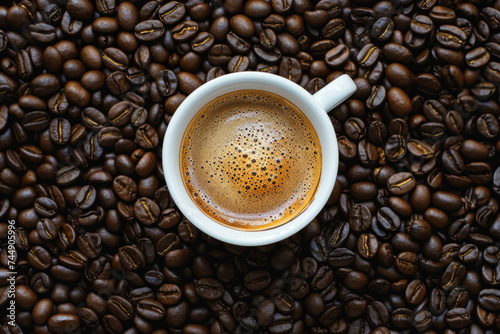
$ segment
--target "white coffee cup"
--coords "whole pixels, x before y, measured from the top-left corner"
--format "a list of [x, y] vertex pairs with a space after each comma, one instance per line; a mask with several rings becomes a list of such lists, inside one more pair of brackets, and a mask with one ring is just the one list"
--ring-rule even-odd
[[[259, 72], [240, 72], [225, 75], [207, 82], [197, 89], [186, 98], [178, 108], [171, 119], [166, 131], [162, 151], [163, 170], [166, 180], [167, 186], [172, 197], [177, 206], [187, 219], [203, 232], [217, 239], [227, 243], [244, 246], [258, 246], [278, 242], [298, 232], [314, 219], [326, 203], [333, 189], [336, 179], [339, 159], [336, 135], [327, 112], [343, 102], [356, 91], [356, 85], [348, 75], [342, 75], [313, 95], [295, 83], [277, 75]], [[231, 92], [241, 90], [259, 90], [274, 93], [286, 99], [300, 109], [307, 117], [314, 127], [320, 141], [322, 156], [322, 164], [320, 180], [315, 194], [308, 207], [296, 217], [279, 226], [265, 230], [254, 231], [233, 229], [214, 220], [208, 216], [193, 202], [184, 185], [181, 174], [180, 151], [183, 136], [190, 122], [197, 112], [208, 103], [218, 97]]]

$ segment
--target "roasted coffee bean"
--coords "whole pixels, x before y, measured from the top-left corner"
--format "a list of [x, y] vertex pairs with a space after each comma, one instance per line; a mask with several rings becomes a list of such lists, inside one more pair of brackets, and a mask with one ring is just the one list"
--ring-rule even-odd
[[50, 121], [50, 119], [47, 113], [42, 111], [31, 111], [33, 112], [26, 113], [23, 118], [22, 120], [22, 124], [25, 129], [31, 131], [40, 131], [45, 129], [49, 127]]
[[337, 248], [330, 253], [328, 257], [328, 260], [331, 265], [335, 267], [343, 267], [347, 266], [351, 264], [355, 261], [355, 253], [346, 248]]
[[57, 227], [56, 225], [51, 219], [47, 218], [41, 218], [36, 224], [36, 229], [38, 234], [41, 239], [46, 241], [53, 240], [57, 235]]
[[197, 281], [196, 288], [196, 293], [201, 297], [205, 299], [212, 300], [217, 299], [222, 297], [224, 293], [224, 288], [222, 284], [218, 281], [214, 279], [210, 278], [203, 278]]
[[387, 309], [385, 305], [382, 303], [378, 301], [374, 301], [374, 302], [369, 303], [367, 307], [367, 312], [368, 322], [374, 327], [382, 326], [387, 324], [389, 320], [389, 314]]
[[480, 291], [478, 298], [479, 305], [484, 308], [484, 309], [489, 311], [496, 312], [500, 309], [500, 305], [498, 296], [499, 294], [497, 289], [484, 289]]
[[165, 33], [165, 28], [162, 22], [158, 20], [149, 20], [138, 23], [134, 28], [134, 31], [136, 38], [142, 41], [148, 42], [153, 41], [161, 37]]
[[39, 270], [45, 270], [49, 268], [51, 264], [51, 257], [47, 250], [44, 248], [40, 246], [34, 246], [34, 247], [30, 249], [27, 255], [28, 263], [29, 261], [30, 265]]
[[445, 313], [445, 320], [448, 326], [452, 328], [462, 328], [468, 325], [472, 320], [468, 311], [464, 308], [455, 308]]
[[377, 85], [376, 85], [372, 87], [372, 90], [366, 102], [366, 106], [370, 109], [376, 109], [383, 105], [385, 101], [386, 97], [386, 90], [383, 86]]
[[77, 245], [79, 249], [86, 257], [90, 259], [94, 259], [98, 257], [102, 250], [102, 244], [100, 235], [96, 233], [85, 233], [77, 238]]
[[148, 320], [156, 321], [161, 319], [165, 317], [166, 312], [164, 306], [159, 302], [153, 299], [141, 299], [136, 306], [136, 310], [139, 315]]
[[174, 284], [168, 283], [162, 285], [159, 289], [157, 293], [157, 299], [164, 305], [174, 305], [178, 303], [181, 299], [182, 297], [182, 291], [180, 287]]
[[102, 63], [112, 71], [123, 71], [127, 69], [129, 63], [127, 55], [121, 50], [116, 48], [111, 47], [105, 49], [102, 54]]
[[388, 231], [394, 231], [398, 230], [401, 225], [401, 221], [398, 215], [392, 210], [388, 207], [381, 207], [377, 212], [377, 220], [383, 229], [387, 230]]
[[106, 118], [102, 112], [101, 113], [98, 109], [91, 107], [87, 107], [89, 108], [86, 108], [82, 111], [81, 116], [82, 122], [84, 126], [91, 130], [98, 130], [102, 128], [106, 122]]
[[371, 221], [372, 216], [369, 210], [365, 205], [359, 204], [355, 204], [350, 207], [349, 212], [349, 224], [352, 229], [357, 232], [364, 231], [369, 228]]
[[199, 28], [197, 23], [193, 21], [185, 21], [175, 26], [172, 30], [172, 35], [174, 40], [179, 42], [183, 42], [189, 40], [194, 37], [197, 33]]
[[120, 248], [118, 253], [121, 264], [128, 270], [132, 271], [137, 269], [143, 267], [145, 263], [145, 258], [143, 252], [135, 246], [125, 246]]
[[134, 311], [133, 305], [129, 301], [124, 298], [120, 296], [113, 296], [108, 299], [107, 304], [108, 310], [115, 316], [119, 319], [123, 321], [129, 320], [133, 317]]
[[38, 197], [35, 201], [34, 206], [35, 212], [39, 215], [43, 217], [50, 218], [56, 215], [58, 210], [58, 207], [56, 202], [50, 198], [46, 197]]
[[376, 46], [373, 44], [367, 44], [360, 50], [357, 56], [357, 60], [360, 66], [365, 67], [372, 67], [377, 61], [380, 53], [380, 49]]
[[370, 233], [362, 233], [358, 239], [357, 247], [360, 255], [361, 256], [365, 258], [374, 258], [377, 253], [379, 245], [376, 236]]
[[144, 197], [136, 201], [133, 207], [134, 214], [138, 221], [146, 225], [151, 225], [157, 221], [160, 215], [160, 209], [158, 205], [152, 200], [148, 198]]
[[395, 265], [398, 270], [402, 273], [406, 275], [410, 275], [415, 273], [417, 270], [417, 264], [418, 258], [416, 254], [412, 252], [408, 252], [407, 251], [399, 253], [395, 260]]
[[482, 47], [478, 47], [468, 52], [465, 56], [465, 60], [468, 66], [472, 68], [480, 68], [486, 65], [490, 60], [490, 54], [486, 48]]
[[492, 138], [496, 137], [500, 130], [499, 129], [499, 124], [497, 119], [490, 114], [485, 114], [477, 118], [476, 123], [476, 128], [480, 134], [484, 137], [488, 138]]
[[226, 36], [226, 40], [227, 44], [232, 51], [239, 54], [245, 54], [249, 52], [251, 47], [250, 43], [236, 34], [234, 31], [230, 31]]
[[461, 264], [457, 262], [451, 262], [448, 266], [443, 275], [441, 279], [441, 287], [446, 291], [450, 290], [460, 284], [465, 275], [466, 271], [465, 267]]
[[212, 47], [214, 45], [215, 41], [214, 37], [209, 33], [207, 32], [200, 32], [199, 34], [194, 37], [191, 41], [191, 47], [194, 52], [201, 54], [208, 52]]
[[75, 314], [62, 314], [58, 313], [51, 316], [47, 321], [47, 326], [48, 330], [54, 333], [65, 332], [70, 332], [74, 331], [78, 329], [80, 325], [80, 318]]
[[178, 22], [183, 18], [186, 13], [186, 8], [184, 4], [176, 1], [171, 1], [159, 8], [158, 13], [161, 20], [167, 25], [172, 25]]

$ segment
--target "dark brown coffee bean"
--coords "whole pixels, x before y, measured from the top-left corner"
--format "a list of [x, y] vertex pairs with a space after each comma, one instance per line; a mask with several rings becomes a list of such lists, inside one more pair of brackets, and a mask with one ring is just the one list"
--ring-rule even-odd
[[490, 54], [486, 48], [482, 47], [478, 47], [468, 52], [465, 56], [465, 60], [468, 66], [472, 68], [480, 68], [486, 65], [490, 60]]
[[496, 312], [500, 309], [500, 305], [498, 297], [499, 294], [497, 289], [484, 289], [480, 291], [478, 300], [480, 305], [486, 310], [494, 312]]
[[167, 25], [172, 25], [178, 22], [183, 18], [186, 13], [186, 8], [184, 4], [176, 1], [171, 1], [159, 8], [158, 13], [161, 20]]
[[462, 328], [468, 325], [472, 320], [468, 311], [464, 308], [455, 308], [445, 313], [445, 320], [448, 326], [452, 328]]
[[372, 67], [377, 61], [380, 53], [380, 49], [376, 46], [373, 44], [367, 44], [360, 50], [357, 56], [357, 60], [360, 66], [365, 67]]
[[60, 314], [58, 313], [51, 316], [47, 321], [47, 327], [50, 332], [57, 333], [65, 332], [67, 333], [72, 332], [78, 329], [80, 325], [80, 318], [75, 314]]
[[458, 262], [451, 262], [448, 266], [443, 275], [441, 279], [441, 286], [445, 291], [449, 291], [455, 287], [460, 284], [465, 275], [466, 271], [464, 266]]
[[176, 93], [178, 83], [177, 78], [174, 72], [169, 70], [164, 70], [159, 72], [156, 78], [156, 82], [157, 84], [158, 90], [162, 96], [167, 97], [172, 95]]
[[344, 64], [349, 60], [349, 52], [348, 48], [344, 45], [339, 45], [328, 51], [325, 55], [325, 60], [328, 65], [334, 67], [342, 66]]
[[49, 115], [45, 112], [41, 111], [31, 111], [33, 112], [26, 113], [23, 118], [22, 123], [23, 127], [27, 130], [32, 131], [41, 131], [49, 127], [50, 121]]
[[[258, 45], [254, 46], [254, 51], [257, 57], [259, 58], [266, 63], [273, 64], [278, 63], [280, 60], [282, 55], [280, 50], [276, 48], [272, 50], [266, 50], [262, 47]], [[267, 70], [268, 72], [271, 70]]]
[[259, 35], [259, 37], [260, 45], [265, 49], [269, 51], [274, 49], [276, 47], [277, 43], [277, 37], [274, 31], [270, 29], [264, 29]]
[[230, 31], [226, 36], [226, 40], [227, 44], [232, 51], [239, 54], [245, 54], [249, 52], [251, 48], [251, 46], [249, 42], [237, 35], [234, 31]]
[[453, 23], [456, 17], [455, 13], [452, 9], [445, 6], [434, 6], [431, 10], [429, 14], [430, 18], [435, 22], [437, 22], [441, 24], [446, 24]]
[[391, 193], [395, 195], [400, 196], [409, 192], [414, 188], [416, 184], [415, 179], [411, 173], [403, 172], [392, 175], [388, 180], [387, 183], [388, 188]]
[[490, 114], [484, 114], [477, 118], [476, 123], [476, 128], [480, 134], [484, 137], [488, 138], [492, 138], [496, 137], [500, 130], [499, 124], [497, 119]]
[[181, 299], [182, 297], [182, 291], [180, 287], [174, 284], [168, 283], [166, 283], [161, 286], [158, 291], [156, 296], [157, 296], [158, 301], [162, 303], [164, 305], [174, 305], [178, 303]]
[[231, 17], [230, 21], [230, 25], [231, 27], [236, 33], [237, 34], [243, 38], [248, 38], [252, 37], [255, 31], [255, 27], [254, 24], [251, 19], [246, 16], [241, 14], [238, 14]]
[[436, 34], [436, 39], [442, 46], [446, 48], [457, 49], [462, 49], [466, 42], [467, 36], [465, 32], [459, 28], [455, 26], [451, 25], [443, 25], [439, 27], [439, 28]]
[[185, 72], [181, 72], [177, 74], [177, 76], [179, 87], [182, 92], [186, 94], [190, 94], [192, 92], [197, 88], [203, 83], [201, 79], [200, 79], [195, 75], [191, 73]]
[[405, 298], [407, 302], [413, 305], [417, 305], [425, 298], [426, 294], [426, 289], [425, 284], [421, 281], [417, 279], [416, 279], [411, 282], [408, 285], [405, 292]]
[[135, 246], [125, 246], [120, 248], [118, 253], [121, 264], [128, 270], [137, 270], [145, 265], [145, 258], [143, 252]]
[[381, 227], [388, 231], [393, 231], [398, 230], [401, 224], [401, 221], [397, 214], [392, 210], [388, 207], [381, 207], [377, 212], [377, 219], [378, 221], [381, 225]]
[[141, 299], [136, 306], [136, 310], [139, 315], [148, 320], [156, 321], [161, 319], [165, 317], [166, 311], [163, 305], [159, 302], [153, 299]]
[[411, 113], [412, 110], [410, 97], [405, 92], [405, 91], [398, 87], [392, 87], [387, 93], [387, 102], [389, 105], [389, 107], [394, 114], [399, 117], [404, 117]]
[[91, 186], [87, 185], [87, 186], [82, 187], [75, 197], [75, 205], [82, 210], [85, 210], [89, 208], [94, 204], [96, 197], [96, 190]]
[[102, 54], [102, 63], [112, 71], [125, 71], [129, 64], [127, 55], [122, 50], [115, 48], [111, 47], [105, 49]]
[[418, 15], [414, 17], [415, 18], [411, 21], [410, 26], [411, 30], [416, 34], [422, 35], [426, 35], [430, 34], [434, 27], [432, 19], [427, 16], [423, 15]]
[[138, 23], [134, 28], [134, 32], [137, 39], [147, 42], [155, 40], [161, 37], [165, 33], [165, 28], [162, 22], [158, 20], [148, 20]]
[[387, 309], [385, 305], [382, 303], [378, 301], [374, 301], [374, 302], [369, 303], [367, 307], [367, 313], [368, 321], [371, 325], [375, 327], [382, 326], [387, 324], [389, 320], [389, 314]]
[[159, 142], [158, 134], [152, 126], [148, 124], [144, 124], [137, 129], [135, 136], [136, 142], [139, 146], [140, 147], [144, 149], [152, 149], [157, 147]]
[[45, 197], [39, 197], [35, 200], [34, 204], [34, 208], [36, 213], [42, 217], [51, 218], [57, 214], [58, 208], [57, 203], [53, 200], [51, 198]]
[[228, 71], [229, 73], [246, 71], [248, 68], [250, 63], [249, 58], [245, 56], [238, 55], [231, 58], [231, 59], [228, 64]]
[[417, 270], [417, 265], [418, 257], [415, 253], [406, 251], [399, 253], [395, 260], [395, 266], [399, 271], [405, 275], [410, 275], [414, 274]]
[[102, 251], [102, 247], [101, 236], [96, 233], [85, 233], [77, 238], [77, 244], [79, 249], [86, 257], [90, 259], [94, 259], [98, 257]]
[[398, 62], [402, 64], [406, 64], [406, 65], [410, 63], [412, 59], [412, 55], [410, 50], [404, 46], [394, 43], [387, 43], [382, 48], [382, 53], [384, 57], [393, 62]]
[[366, 106], [370, 109], [376, 109], [380, 107], [384, 104], [386, 97], [386, 90], [384, 86], [378, 85], [374, 85], [376, 86], [373, 86], [370, 94], [366, 102]]
[[108, 299], [107, 304], [108, 310], [115, 316], [122, 321], [126, 321], [132, 318], [134, 314], [134, 310], [133, 306], [129, 301], [124, 298], [120, 296], [113, 296]]
[[47, 218], [43, 218], [38, 221], [36, 225], [36, 229], [40, 238], [43, 240], [47, 241], [55, 239], [57, 236], [57, 227], [56, 225], [51, 219]]
[[357, 247], [360, 255], [365, 258], [374, 258], [377, 253], [379, 245], [376, 236], [370, 233], [362, 233], [358, 239]]
[[474, 184], [481, 185], [485, 184], [492, 179], [492, 174], [491, 167], [487, 163], [481, 162], [473, 162], [465, 165], [465, 172]]
[[349, 212], [349, 224], [352, 229], [357, 232], [365, 231], [370, 226], [371, 220], [371, 214], [369, 210], [365, 205], [359, 204], [355, 204], [350, 207]]
[[70, 139], [71, 131], [71, 124], [67, 119], [63, 118], [56, 118], [51, 121], [49, 134], [52, 141], [59, 145], [64, 145], [68, 143]]
[[84, 269], [88, 261], [88, 258], [80, 252], [76, 250], [72, 250], [67, 253], [63, 254], [58, 257], [58, 260], [65, 266], [69, 268], [77, 270], [81, 270]]
[[198, 32], [198, 25], [196, 22], [192, 21], [185, 21], [175, 26], [172, 30], [172, 35], [175, 41], [182, 42], [189, 40], [195, 36]]
[[371, 30], [371, 34], [373, 38], [377, 39], [379, 41], [385, 42], [389, 40], [391, 38], [394, 28], [394, 23], [390, 18], [386, 17], [382, 17], [376, 21], [373, 25]]
[[201, 297], [205, 299], [211, 300], [221, 298], [224, 293], [224, 289], [222, 283], [214, 279], [210, 278], [203, 278], [197, 281], [196, 288], [196, 293]]
[[131, 115], [133, 110], [132, 105], [129, 101], [122, 101], [112, 106], [108, 113], [108, 117], [111, 123], [115, 126], [123, 126], [127, 124], [130, 120]]
[[28, 263], [29, 261], [30, 265], [39, 270], [45, 270], [49, 268], [51, 264], [51, 257], [47, 250], [44, 248], [40, 246], [35, 246], [30, 249], [30, 250], [27, 255]]
[[133, 209], [135, 217], [142, 223], [146, 225], [151, 225], [157, 221], [160, 215], [160, 209], [156, 203], [152, 200], [148, 198], [144, 197], [135, 202]]
[[211, 64], [215, 66], [221, 66], [227, 64], [232, 57], [232, 52], [230, 48], [226, 45], [224, 44], [215, 44], [210, 50], [208, 54], [208, 58]]
[[481, 12], [481, 16], [487, 23], [491, 28], [495, 30], [499, 28], [498, 21], [499, 16], [500, 18], [500, 13], [497, 9], [490, 7], [485, 7]]
[[122, 138], [122, 134], [119, 128], [115, 127], [103, 127], [99, 132], [97, 136], [100, 145], [104, 147], [109, 147], [113, 146], [116, 142]]
[[209, 33], [207, 32], [200, 32], [199, 34], [194, 37], [191, 41], [191, 47], [194, 52], [201, 54], [208, 52], [212, 47], [214, 45], [215, 41], [214, 37]]

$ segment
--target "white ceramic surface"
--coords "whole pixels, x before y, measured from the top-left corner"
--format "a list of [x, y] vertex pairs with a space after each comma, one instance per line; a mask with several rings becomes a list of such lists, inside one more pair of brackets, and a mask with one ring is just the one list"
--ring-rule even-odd
[[[296, 233], [314, 219], [326, 203], [333, 189], [337, 174], [338, 164], [338, 149], [336, 135], [327, 112], [342, 102], [355, 92], [356, 86], [348, 75], [343, 75], [332, 82], [313, 95], [291, 81], [276, 75], [259, 72], [240, 72], [225, 75], [207, 82], [192, 93], [183, 101], [174, 114], [167, 128], [162, 149], [163, 169], [169, 191], [177, 206], [187, 219], [205, 233], [215, 238], [228, 243], [244, 246], [256, 246], [274, 243], [284, 239]], [[237, 230], [218, 223], [204, 214], [194, 203], [187, 192], [182, 181], [180, 166], [180, 148], [183, 135], [192, 118], [205, 105], [217, 97], [237, 90], [262, 90], [274, 93], [283, 97], [299, 108], [308, 118], [314, 126], [320, 141], [322, 153], [322, 170], [319, 185], [313, 200], [303, 212], [290, 221], [282, 225], [271, 229], [260, 231], [247, 231]]]

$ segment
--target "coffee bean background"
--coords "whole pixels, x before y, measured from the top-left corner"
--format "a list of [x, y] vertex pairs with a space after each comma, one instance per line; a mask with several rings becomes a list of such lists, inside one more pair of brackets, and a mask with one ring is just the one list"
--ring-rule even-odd
[[[499, 157], [500, 1], [420, 0], [371, 1], [367, 0], [222, 0], [214, 1], [25, 0], [1, 2], [0, 11], [0, 307], [8, 306], [9, 255], [16, 261], [16, 326], [10, 326], [2, 312], [0, 333], [320, 333], [498, 333], [500, 329], [500, 162]], [[325, 208], [305, 229], [278, 244], [253, 248], [226, 245], [201, 233], [177, 210], [165, 185], [161, 162], [161, 144], [170, 119], [185, 97], [205, 82], [227, 73], [248, 70], [269, 72], [292, 80], [313, 94], [344, 72], [351, 76], [359, 89], [352, 97], [329, 114], [339, 141], [340, 161], [338, 180]], [[16, 220], [14, 253], [7, 252], [8, 220]]]

